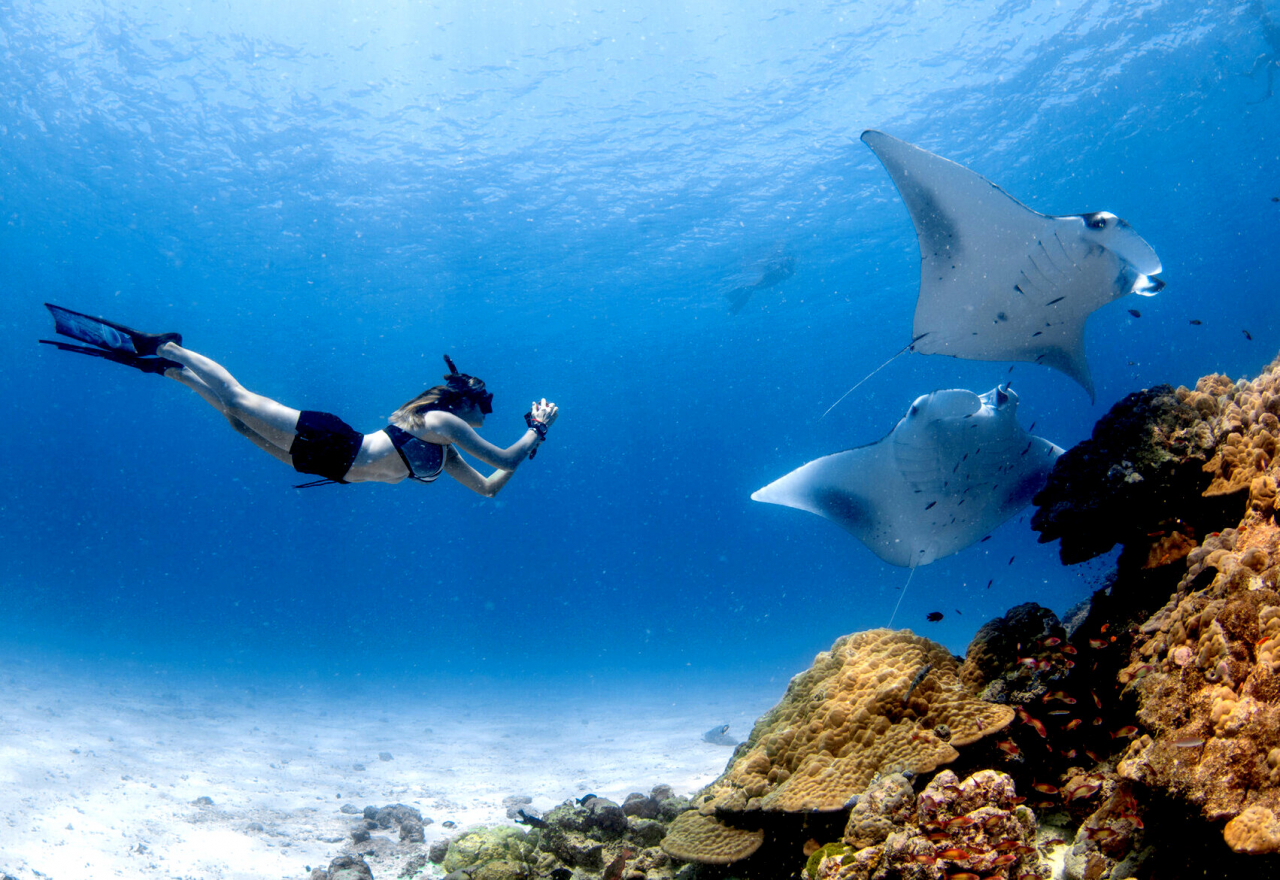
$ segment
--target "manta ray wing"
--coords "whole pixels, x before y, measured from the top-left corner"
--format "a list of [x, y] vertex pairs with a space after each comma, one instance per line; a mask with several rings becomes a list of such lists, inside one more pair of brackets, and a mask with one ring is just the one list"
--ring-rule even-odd
[[914, 568], [966, 548], [1027, 505], [1045, 481], [1061, 448], [1025, 432], [1016, 422], [1017, 397], [1005, 386], [981, 395], [965, 390], [942, 390], [918, 398], [890, 434], [875, 443], [816, 459], [752, 494], [753, 500], [793, 507], [820, 515], [843, 527], [889, 564]]
[[1057, 217], [1042, 214], [1025, 206], [986, 179], [963, 166], [874, 130], [861, 136], [885, 166], [910, 212], [921, 251], [921, 282], [913, 326], [914, 351], [978, 360], [1035, 362], [1064, 372], [1095, 395], [1083, 347], [1086, 318], [1099, 307], [1132, 292], [1150, 296], [1164, 285], [1152, 276], [1162, 270], [1154, 251], [1122, 220], [1105, 212]]

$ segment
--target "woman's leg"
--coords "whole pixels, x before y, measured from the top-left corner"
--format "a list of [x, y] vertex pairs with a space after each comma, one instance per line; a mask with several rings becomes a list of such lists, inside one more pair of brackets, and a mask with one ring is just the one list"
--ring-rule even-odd
[[194, 390], [224, 415], [235, 428], [268, 452], [286, 454], [282, 461], [291, 462], [287, 454], [293, 443], [300, 411], [283, 405], [269, 398], [250, 392], [237, 382], [226, 369], [211, 359], [188, 350], [172, 342], [168, 342], [157, 348], [157, 354], [182, 364], [186, 368], [175, 375], [173, 369], [166, 373]]
[[191, 370], [184, 367], [170, 367], [164, 374], [193, 390], [225, 417], [234, 429], [252, 442], [259, 448], [286, 464], [292, 464], [292, 459], [286, 450], [278, 447], [269, 440], [253, 430], [243, 421], [227, 410], [218, 396]]

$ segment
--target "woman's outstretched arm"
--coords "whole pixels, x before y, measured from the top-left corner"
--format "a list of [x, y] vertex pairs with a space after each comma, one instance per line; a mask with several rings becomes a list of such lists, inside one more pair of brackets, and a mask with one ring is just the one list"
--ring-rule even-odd
[[475, 492], [486, 497], [494, 497], [511, 478], [515, 474], [514, 470], [496, 469], [492, 475], [486, 478], [465, 461], [453, 446], [448, 446], [444, 470], [460, 483]]
[[[542, 442], [542, 436], [531, 426], [513, 446], [503, 449], [488, 442], [469, 425], [457, 416], [445, 411], [434, 411], [425, 414], [423, 430], [414, 433], [427, 442], [451, 444], [491, 466], [506, 471], [514, 471]], [[558, 408], [544, 399], [531, 405], [531, 416], [548, 428], [558, 417]]]

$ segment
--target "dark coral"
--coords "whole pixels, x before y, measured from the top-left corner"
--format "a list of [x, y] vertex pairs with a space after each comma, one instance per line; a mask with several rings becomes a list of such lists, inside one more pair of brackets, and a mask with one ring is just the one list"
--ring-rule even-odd
[[1203, 468], [1213, 456], [1216, 439], [1209, 418], [1166, 384], [1131, 394], [1115, 405], [1096, 425], [1090, 438], [1061, 455], [1042, 491], [1033, 499], [1038, 508], [1031, 522], [1042, 543], [1060, 539], [1060, 556], [1064, 564], [1079, 563], [1106, 552], [1119, 542], [1128, 553], [1140, 555], [1139, 565], [1146, 564], [1153, 551], [1156, 563], [1175, 561], [1192, 547], [1197, 536], [1239, 520], [1241, 500], [1230, 496], [1202, 497], [1212, 478]]

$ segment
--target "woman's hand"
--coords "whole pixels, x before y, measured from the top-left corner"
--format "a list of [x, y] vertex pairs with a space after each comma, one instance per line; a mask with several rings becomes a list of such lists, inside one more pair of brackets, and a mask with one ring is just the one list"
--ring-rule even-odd
[[553, 403], [548, 403], [545, 398], [539, 402], [535, 401], [531, 406], [530, 411], [532, 418], [548, 426], [552, 425], [558, 416], [558, 407]]

